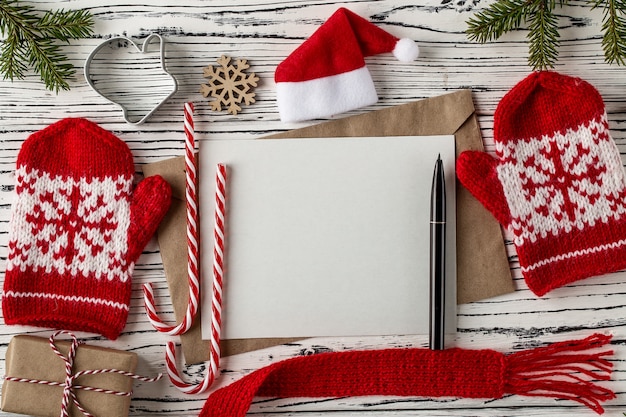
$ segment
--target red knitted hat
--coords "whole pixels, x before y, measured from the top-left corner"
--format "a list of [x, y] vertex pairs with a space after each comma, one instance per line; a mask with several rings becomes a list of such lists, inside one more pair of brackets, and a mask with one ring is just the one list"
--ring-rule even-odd
[[308, 39], [278, 66], [275, 73], [275, 80], [277, 84], [277, 99], [281, 120], [286, 121], [297, 121], [329, 116], [376, 103], [378, 99], [371, 76], [365, 65], [364, 57], [391, 52], [401, 61], [411, 61], [417, 58], [419, 51], [417, 45], [410, 39], [399, 39], [347, 9], [340, 8]]
[[500, 102], [495, 113], [494, 131], [497, 159], [480, 152], [463, 152], [457, 163], [457, 174], [460, 180], [513, 234], [521, 269], [529, 288], [538, 295], [580, 279], [624, 269], [626, 265], [626, 179], [619, 152], [610, 135], [604, 104], [598, 91], [586, 81], [552, 72], [535, 72], [515, 86]]
[[111, 133], [84, 119], [64, 119], [30, 136], [24, 143], [18, 155], [16, 174], [17, 200], [14, 205], [10, 228], [9, 251], [2, 302], [5, 324], [20, 324], [99, 333], [110, 339], [116, 339], [126, 323], [131, 293], [131, 277], [135, 262], [169, 207], [171, 192], [169, 185], [160, 177], [151, 177], [141, 182], [133, 192], [134, 163], [128, 146]]

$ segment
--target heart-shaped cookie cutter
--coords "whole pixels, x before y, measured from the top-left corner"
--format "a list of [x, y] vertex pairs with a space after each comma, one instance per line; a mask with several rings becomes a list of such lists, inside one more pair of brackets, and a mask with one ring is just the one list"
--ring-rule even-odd
[[[89, 55], [86, 60], [84, 68], [84, 75], [87, 82], [92, 89], [99, 95], [122, 109], [124, 120], [128, 123], [134, 125], [138, 125], [143, 123], [164, 103], [177, 92], [178, 84], [175, 77], [166, 69], [165, 62], [165, 41], [160, 35], [155, 33], [148, 36], [140, 47], [128, 37], [123, 36], [119, 36], [108, 39], [96, 47]], [[154, 38], [159, 39], [160, 57], [160, 68], [164, 73], [168, 75], [171, 82], [171, 90], [165, 97], [142, 117], [138, 120], [131, 120], [129, 114], [129, 110], [126, 106], [102, 93], [95, 85], [91, 71], [92, 63], [96, 55], [105, 47], [110, 47], [115, 44], [126, 43], [133, 46], [139, 53], [144, 54], [148, 52], [147, 49]]]

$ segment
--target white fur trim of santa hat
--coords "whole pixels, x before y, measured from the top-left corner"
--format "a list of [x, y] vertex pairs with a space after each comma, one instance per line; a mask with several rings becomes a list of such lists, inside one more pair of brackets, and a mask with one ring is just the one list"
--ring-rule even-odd
[[285, 82], [277, 83], [277, 100], [280, 117], [283, 122], [295, 122], [336, 115], [357, 108], [375, 104], [378, 98], [371, 76], [366, 66], [352, 71], [336, 75], [300, 82]]

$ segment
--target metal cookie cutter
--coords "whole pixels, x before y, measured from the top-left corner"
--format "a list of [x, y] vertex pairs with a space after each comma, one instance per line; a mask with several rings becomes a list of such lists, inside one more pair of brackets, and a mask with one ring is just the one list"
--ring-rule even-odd
[[[159, 34], [151, 34], [146, 38], [141, 47], [125, 36], [120, 36], [108, 39], [96, 47], [87, 57], [84, 68], [84, 76], [90, 87], [98, 94], [110, 102], [122, 108], [124, 120], [129, 124], [138, 125], [146, 121], [160, 106], [177, 92], [178, 84], [174, 76], [165, 69], [165, 42]], [[148, 52], [148, 47], [155, 38], [159, 40], [160, 54], [160, 64], [158, 68], [153, 68], [148, 76], [160, 79], [167, 78], [166, 85], [160, 87], [165, 89], [161, 100], [153, 98], [145, 114], [134, 117], [134, 107], [146, 101], [143, 97], [149, 97], [154, 96], [155, 85], [143, 85], [137, 82], [137, 77], [128, 74], [132, 69], [120, 64], [114, 65], [109, 61], [100, 72], [99, 76], [110, 79], [106, 82], [102, 82], [92, 72], [94, 59], [103, 49], [108, 47], [111, 51], [118, 50], [129, 45], [133, 46], [139, 53], [144, 54]], [[143, 91], [132, 95], [131, 88]], [[117, 91], [113, 91], [114, 84], [118, 86]], [[110, 78], [116, 77], [115, 81]], [[154, 70], [158, 71], [157, 75]]]

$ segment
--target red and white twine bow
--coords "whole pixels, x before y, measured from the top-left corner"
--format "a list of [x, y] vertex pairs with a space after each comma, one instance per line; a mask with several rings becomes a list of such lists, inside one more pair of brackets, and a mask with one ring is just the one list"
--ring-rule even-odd
[[[186, 185], [187, 229], [188, 259], [188, 273], [189, 295], [187, 308], [183, 320], [177, 325], [167, 325], [157, 315], [153, 291], [150, 284], [144, 284], [144, 303], [149, 320], [158, 331], [171, 335], [182, 335], [190, 329], [198, 312], [200, 293], [199, 268], [199, 237], [198, 222], [197, 169], [195, 155], [196, 144], [193, 117], [194, 107], [192, 103], [186, 103], [184, 108]], [[171, 381], [181, 391], [190, 394], [197, 394], [206, 391], [216, 378], [219, 366], [222, 298], [225, 230], [226, 168], [223, 164], [219, 164], [217, 168], [216, 181], [216, 198], [214, 234], [213, 284], [212, 299], [210, 364], [207, 376], [199, 384], [191, 384], [184, 381], [176, 367], [176, 359], [175, 346], [174, 342], [168, 342], [166, 348], [166, 357], [167, 371]]]
[[[73, 373], [73, 366], [77, 349], [81, 343], [77, 339], [71, 332], [60, 330], [51, 335], [49, 339], [50, 346], [57, 356], [61, 358], [65, 364], [65, 381], [63, 382], [21, 378], [6, 376], [3, 378], [7, 381], [27, 383], [52, 386], [59, 386], [63, 387], [63, 395], [61, 407], [60, 417], [68, 417], [71, 402], [87, 417], [95, 417], [84, 408], [79, 402], [76, 396], [75, 390], [79, 390], [90, 391], [118, 396], [124, 396], [128, 397], [132, 395], [132, 391], [118, 391], [75, 384], [75, 380], [84, 375], [96, 375], [105, 373], [122, 375], [127, 377], [145, 382], [154, 382], [160, 380], [162, 376], [160, 373], [154, 378], [145, 377], [125, 371], [114, 369], [83, 370]], [[67, 356], [63, 355], [57, 348], [55, 344], [55, 338], [62, 333], [70, 336], [72, 342]]]

